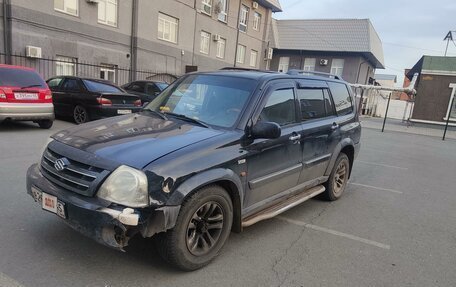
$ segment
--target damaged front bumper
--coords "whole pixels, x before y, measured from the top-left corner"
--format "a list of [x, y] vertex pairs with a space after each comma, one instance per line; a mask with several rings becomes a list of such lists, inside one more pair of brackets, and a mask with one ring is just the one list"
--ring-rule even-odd
[[[134, 209], [117, 205], [95, 197], [88, 197], [77, 194], [61, 188], [47, 180], [41, 173], [37, 164], [33, 164], [27, 171], [27, 191], [44, 210], [50, 211], [63, 218], [65, 222], [74, 229], [104, 245], [121, 250], [128, 245], [128, 240], [138, 232], [144, 237], [150, 237], [157, 233], [163, 232], [174, 227], [181, 206], [151, 206], [147, 208], [142, 208]], [[45, 203], [50, 205], [55, 204], [55, 209], [47, 207]]]

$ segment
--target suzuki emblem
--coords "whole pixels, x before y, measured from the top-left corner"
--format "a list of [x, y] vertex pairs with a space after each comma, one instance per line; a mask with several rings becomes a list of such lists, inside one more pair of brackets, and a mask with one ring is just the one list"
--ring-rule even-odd
[[69, 163], [68, 159], [64, 158], [60, 158], [55, 161], [54, 166], [57, 171], [63, 171], [69, 164]]

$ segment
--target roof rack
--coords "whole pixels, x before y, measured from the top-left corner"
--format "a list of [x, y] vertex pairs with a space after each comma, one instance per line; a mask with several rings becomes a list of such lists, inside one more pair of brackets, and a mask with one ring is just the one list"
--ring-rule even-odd
[[315, 75], [326, 76], [330, 78], [333, 78], [337, 80], [343, 80], [340, 76], [333, 74], [321, 72], [311, 71], [300, 70], [296, 69], [292, 69], [287, 72], [288, 75], [292, 75], [307, 74], [311, 74]]
[[267, 73], [276, 73], [278, 72], [272, 71], [263, 70], [257, 69], [246, 68], [238, 67], [224, 67], [219, 70], [223, 70], [246, 71], [262, 72]]

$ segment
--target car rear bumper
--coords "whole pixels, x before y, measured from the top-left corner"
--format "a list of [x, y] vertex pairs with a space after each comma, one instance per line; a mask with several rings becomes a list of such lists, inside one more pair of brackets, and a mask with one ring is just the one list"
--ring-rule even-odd
[[27, 170], [27, 193], [33, 197], [35, 201], [42, 206], [42, 197], [36, 195], [42, 192], [57, 197], [58, 201], [63, 204], [64, 222], [77, 231], [104, 245], [121, 250], [128, 245], [128, 240], [139, 231], [143, 237], [149, 237], [157, 233], [162, 232], [174, 227], [180, 207], [176, 206], [152, 207], [140, 209], [134, 209], [117, 206], [113, 207], [110, 203], [95, 197], [86, 197], [63, 189], [50, 182], [41, 174], [38, 164], [34, 164]]
[[0, 121], [8, 119], [18, 121], [25, 121], [48, 120], [55, 120], [53, 103], [0, 103]]
[[92, 107], [89, 111], [91, 119], [95, 120], [110, 117], [117, 116], [125, 114], [140, 112], [142, 109], [142, 107], [138, 107], [126, 106], [125, 107], [119, 106], [95, 106], [97, 107]]

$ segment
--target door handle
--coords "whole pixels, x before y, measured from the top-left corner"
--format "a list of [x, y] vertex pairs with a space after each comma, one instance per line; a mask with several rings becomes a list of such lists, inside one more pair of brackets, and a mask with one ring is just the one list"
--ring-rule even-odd
[[333, 125], [331, 127], [332, 130], [336, 130], [340, 127], [339, 126], [337, 123], [333, 123]]
[[301, 135], [299, 134], [292, 134], [289, 138], [289, 140], [294, 142], [299, 140], [301, 139]]

